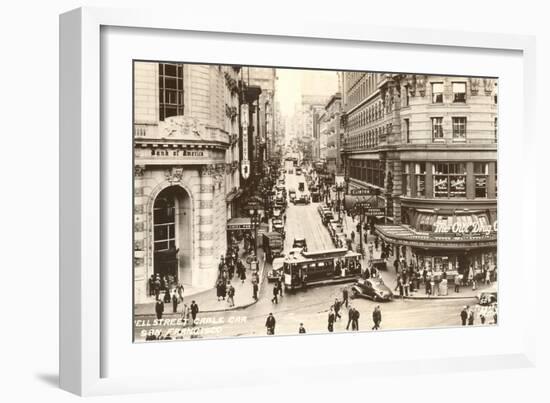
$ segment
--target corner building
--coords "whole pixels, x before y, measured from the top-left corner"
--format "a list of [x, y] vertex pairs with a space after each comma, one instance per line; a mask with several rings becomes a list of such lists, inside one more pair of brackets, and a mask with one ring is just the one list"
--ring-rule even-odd
[[191, 287], [202, 288], [213, 287], [217, 274], [217, 258], [226, 251], [226, 222], [235, 208], [225, 195], [239, 188], [238, 68], [226, 66], [136, 62], [134, 68], [134, 280], [136, 304], [151, 298], [148, 281], [152, 274], [158, 274]]
[[350, 189], [364, 189], [379, 193], [386, 203], [386, 218], [376, 220], [376, 232], [386, 242], [394, 246], [395, 252], [428, 267], [462, 270], [470, 265], [479, 268], [483, 265], [496, 265], [497, 191], [497, 80], [488, 78], [369, 73], [348, 72], [343, 75], [346, 131], [343, 156]]

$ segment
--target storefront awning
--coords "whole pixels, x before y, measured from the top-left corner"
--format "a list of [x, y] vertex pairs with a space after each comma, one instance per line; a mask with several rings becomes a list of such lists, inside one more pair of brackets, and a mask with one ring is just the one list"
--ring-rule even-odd
[[251, 218], [247, 217], [237, 217], [235, 218], [231, 218], [231, 219], [227, 221], [227, 229], [228, 231], [235, 230], [248, 230], [252, 229], [251, 220]]
[[474, 235], [464, 234], [424, 232], [418, 232], [404, 225], [376, 225], [375, 230], [382, 240], [389, 243], [404, 246], [408, 246], [426, 249], [434, 248], [437, 249], [453, 249], [458, 250], [462, 249], [467, 250], [471, 249], [492, 247], [496, 248], [497, 242], [496, 231], [488, 234], [482, 233], [478, 233]]

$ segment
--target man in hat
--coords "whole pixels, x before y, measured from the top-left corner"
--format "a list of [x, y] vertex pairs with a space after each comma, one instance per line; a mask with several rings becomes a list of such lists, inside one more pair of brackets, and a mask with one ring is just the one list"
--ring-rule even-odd
[[276, 321], [272, 313], [269, 313], [268, 317], [267, 317], [265, 326], [266, 326], [268, 335], [274, 335]]
[[462, 326], [466, 326], [468, 317], [468, 306], [464, 306], [462, 311], [461, 312], [460, 316], [461, 318]]

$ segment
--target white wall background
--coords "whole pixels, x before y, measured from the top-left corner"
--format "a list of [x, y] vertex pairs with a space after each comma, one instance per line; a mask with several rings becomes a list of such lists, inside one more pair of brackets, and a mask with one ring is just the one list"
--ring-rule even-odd
[[[97, 1], [55, 1], [24, 0], [10, 3], [4, 2], [0, 14], [0, 87], [2, 152], [0, 159], [2, 177], [0, 234], [3, 246], [0, 251], [2, 311], [0, 331], [0, 372], [2, 401], [19, 401], [62, 402], [77, 400], [74, 396], [57, 389], [58, 325], [58, 242], [58, 14], [81, 5], [120, 7], [165, 7], [168, 13], [172, 4], [183, 5], [182, 1], [141, 0]], [[317, 17], [328, 22], [352, 18], [366, 24], [528, 34], [537, 35], [538, 78], [540, 83], [537, 94], [539, 159], [530, 166], [517, 166], [528, 174], [539, 172], [539, 197], [546, 196], [549, 181], [547, 175], [548, 133], [543, 132], [547, 102], [550, 47], [550, 35], [544, 2], [527, 0], [516, 2], [465, 0], [455, 2], [398, 0], [393, 2], [331, 1], [300, 2], [280, 0], [269, 2], [236, 0], [186, 1], [187, 13], [205, 15], [212, 13], [229, 16], [237, 11], [253, 18], [276, 18], [281, 20]], [[304, 385], [304, 389], [288, 391], [282, 385], [269, 389], [223, 390], [120, 397], [96, 398], [105, 401], [199, 400], [204, 401], [282, 401], [289, 398], [293, 401], [344, 401], [349, 399], [399, 401], [473, 401], [546, 400], [550, 358], [548, 344], [548, 303], [541, 298], [548, 283], [548, 261], [542, 251], [548, 218], [541, 198], [539, 202], [540, 218], [538, 240], [533, 233], [533, 250], [539, 245], [540, 278], [520, 287], [522, 292], [539, 285], [540, 317], [537, 369], [392, 378], [379, 377], [335, 385]]]

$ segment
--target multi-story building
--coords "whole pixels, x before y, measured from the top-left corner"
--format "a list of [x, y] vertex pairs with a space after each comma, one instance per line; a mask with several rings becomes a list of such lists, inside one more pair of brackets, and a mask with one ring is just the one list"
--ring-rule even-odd
[[339, 92], [331, 96], [325, 107], [325, 113], [324, 118], [326, 122], [326, 159], [328, 172], [333, 175], [343, 172], [340, 150], [341, 144], [341, 138], [343, 134], [343, 130], [341, 128], [341, 96]]
[[396, 246], [396, 252], [430, 267], [449, 267], [463, 269], [469, 265], [496, 264], [497, 176], [497, 81], [490, 78], [437, 76], [348, 72], [343, 77], [345, 135], [344, 154], [349, 193], [359, 188], [377, 194], [386, 208], [386, 217], [380, 217], [375, 230], [384, 241]]
[[153, 273], [195, 287], [212, 287], [217, 276], [217, 259], [226, 249], [226, 222], [235, 212], [241, 178], [239, 174], [240, 143], [239, 138], [239, 67], [208, 65], [136, 62], [134, 66], [134, 154], [135, 164], [134, 187], [134, 272], [135, 302], [144, 302], [148, 297], [148, 280]]

